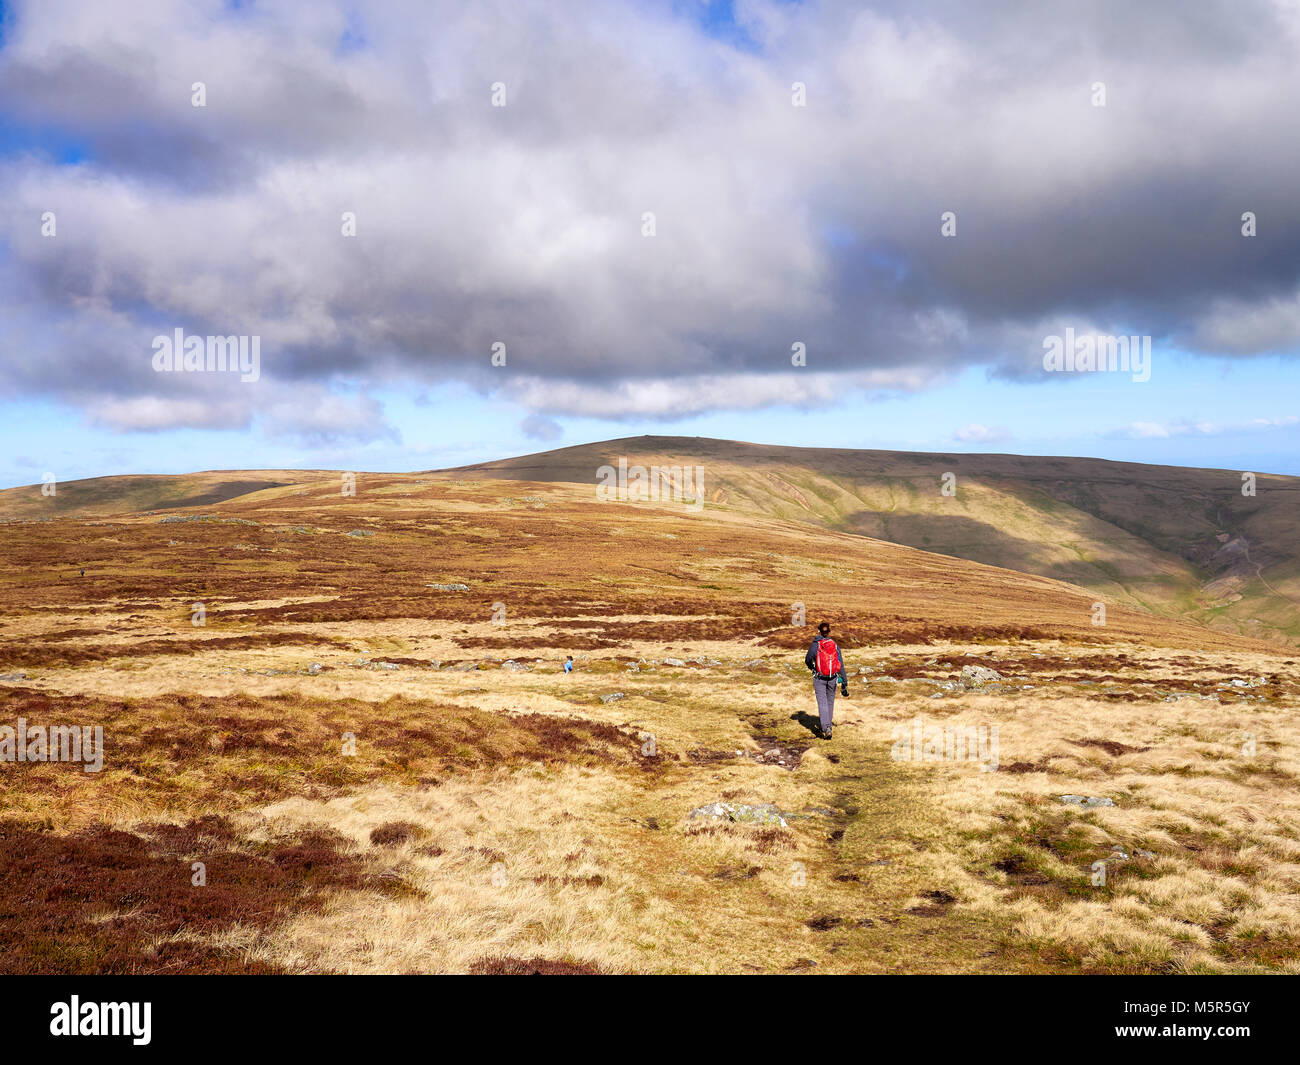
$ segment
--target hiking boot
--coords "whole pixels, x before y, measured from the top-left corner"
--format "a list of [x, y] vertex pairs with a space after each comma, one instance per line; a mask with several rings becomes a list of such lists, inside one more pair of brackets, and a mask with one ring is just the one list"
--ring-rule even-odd
[[823, 739], [828, 740], [832, 738], [832, 727], [825, 727], [820, 730]]

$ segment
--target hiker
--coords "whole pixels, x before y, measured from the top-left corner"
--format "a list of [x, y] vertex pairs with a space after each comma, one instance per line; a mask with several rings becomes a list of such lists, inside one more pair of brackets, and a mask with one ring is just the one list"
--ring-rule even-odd
[[564, 672], [566, 675], [572, 672], [574, 664], [572, 656], [568, 656], [564, 664]]
[[848, 697], [847, 677], [842, 656], [834, 640], [830, 638], [830, 624], [822, 621], [818, 626], [818, 636], [812, 641], [805, 659], [805, 664], [814, 674], [814, 688], [819, 714], [819, 724], [822, 738], [830, 741], [832, 733], [832, 720], [836, 685], [838, 681], [843, 697]]

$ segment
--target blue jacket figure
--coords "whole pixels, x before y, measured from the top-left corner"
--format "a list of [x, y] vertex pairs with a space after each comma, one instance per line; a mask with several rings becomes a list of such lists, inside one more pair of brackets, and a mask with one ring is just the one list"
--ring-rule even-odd
[[573, 666], [573, 661], [572, 656], [568, 656], [564, 664], [564, 672], [566, 675], [572, 672]]
[[843, 696], [848, 697], [847, 677], [842, 655], [835, 641], [830, 638], [830, 625], [823, 621], [818, 627], [818, 636], [813, 640], [805, 657], [805, 664], [814, 673], [814, 688], [819, 714], [819, 724], [822, 738], [829, 740], [832, 734], [834, 700], [837, 683]]

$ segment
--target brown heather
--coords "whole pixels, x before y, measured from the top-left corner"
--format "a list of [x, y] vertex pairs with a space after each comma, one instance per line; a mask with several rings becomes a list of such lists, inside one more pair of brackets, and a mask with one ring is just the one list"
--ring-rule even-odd
[[[106, 761], [97, 775], [75, 764], [0, 764], [0, 968], [7, 972], [798, 972], [1300, 972], [1300, 732], [1295, 651], [1249, 637], [1251, 610], [1268, 619], [1266, 636], [1294, 632], [1294, 616], [1248, 587], [1229, 605], [1193, 587], [1169, 519], [1127, 492], [1132, 541], [1100, 537], [1095, 521], [1123, 518], [1081, 466], [1033, 480], [1017, 468], [961, 466], [966, 523], [934, 525], [928, 466], [812, 475], [789, 454], [705, 456], [711, 503], [698, 515], [671, 504], [594, 503], [592, 453], [556, 453], [524, 468], [358, 477], [357, 498], [341, 497], [338, 474], [271, 471], [89, 481], [61, 487], [55, 501], [0, 492], [0, 723], [103, 725]], [[822, 617], [834, 623], [852, 674], [832, 744], [814, 740], [804, 647]], [[930, 726], [998, 726], [999, 764], [891, 761], [893, 737], [920, 716]], [[789, 827], [690, 821], [691, 808], [718, 801], [777, 804]], [[968, 663], [993, 667], [1008, 679], [1001, 692], [945, 690]], [[958, 535], [984, 536], [980, 525], [1000, 524], [983, 564], [958, 557]], [[1111, 797], [1113, 807], [1065, 806], [1063, 794]], [[1083, 563], [1073, 568], [1056, 556], [1066, 531]], [[1290, 589], [1279, 547], [1268, 581]], [[791, 625], [793, 603], [805, 604], [809, 626]], [[1090, 621], [1097, 599], [1108, 602], [1104, 628]], [[1237, 516], [1267, 534], [1270, 514]], [[204, 603], [207, 625], [191, 625], [192, 604]], [[192, 886], [194, 862], [206, 866], [206, 887]]]

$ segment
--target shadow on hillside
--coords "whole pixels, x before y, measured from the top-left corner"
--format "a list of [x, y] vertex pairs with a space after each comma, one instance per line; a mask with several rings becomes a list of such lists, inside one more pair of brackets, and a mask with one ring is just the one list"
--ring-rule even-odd
[[851, 532], [923, 550], [1014, 569], [1031, 569], [1036, 572], [1048, 569], [1050, 564], [1038, 542], [1017, 537], [994, 525], [963, 515], [923, 514], [905, 514], [877, 511], [857, 511], [846, 516], [846, 526]]
[[170, 501], [159, 501], [148, 509], [176, 508], [211, 505], [229, 500], [239, 496], [270, 488], [284, 487], [294, 483], [260, 480], [237, 481], [221, 482], [202, 493]]

